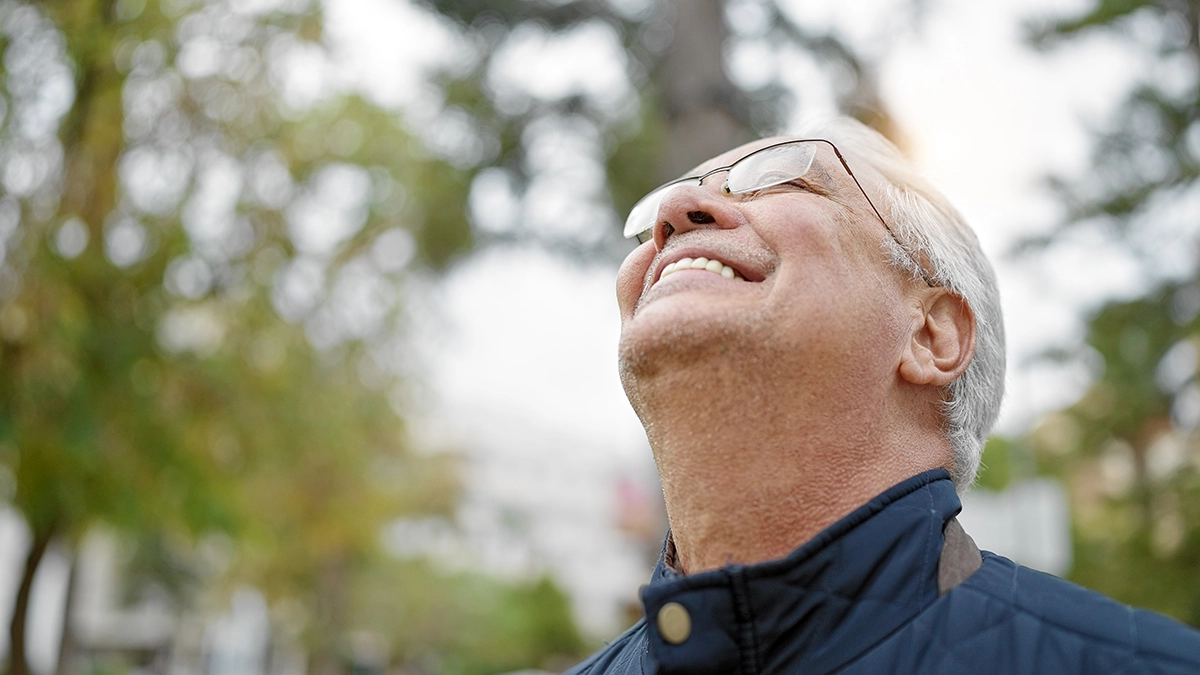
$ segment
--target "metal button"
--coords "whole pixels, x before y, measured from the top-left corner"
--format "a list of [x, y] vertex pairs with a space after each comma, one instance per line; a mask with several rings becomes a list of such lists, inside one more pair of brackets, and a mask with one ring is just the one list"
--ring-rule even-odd
[[659, 611], [657, 617], [657, 625], [660, 633], [665, 641], [672, 644], [681, 644], [689, 638], [691, 631], [691, 621], [689, 613], [684, 606], [676, 602], [671, 602], [664, 605]]

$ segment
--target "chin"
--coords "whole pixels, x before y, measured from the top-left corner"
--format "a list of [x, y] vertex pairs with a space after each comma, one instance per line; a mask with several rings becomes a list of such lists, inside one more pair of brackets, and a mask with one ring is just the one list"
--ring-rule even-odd
[[667, 302], [657, 302], [641, 309], [637, 315], [623, 326], [618, 347], [618, 360], [621, 378], [632, 399], [631, 386], [637, 383], [646, 384], [661, 377], [681, 374], [701, 368], [714, 370], [730, 362], [730, 350], [736, 345], [752, 344], [762, 336], [755, 337], [751, 328], [755, 322], [739, 321], [728, 311], [715, 311], [707, 316], [697, 316], [695, 312], [681, 313], [668, 306]]
[[661, 335], [655, 338], [645, 335], [637, 335], [637, 331], [623, 328], [618, 346], [618, 367], [622, 383], [631, 401], [634, 400], [636, 383], [643, 378], [652, 378], [662, 366], [660, 359], [656, 358], [656, 353], [664, 350], [664, 346], [653, 344], [657, 342], [662, 342]]

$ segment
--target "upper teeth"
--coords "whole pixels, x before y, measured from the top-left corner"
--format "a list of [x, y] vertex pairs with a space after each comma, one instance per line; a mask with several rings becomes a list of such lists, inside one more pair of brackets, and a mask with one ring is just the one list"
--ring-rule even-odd
[[675, 272], [687, 269], [705, 270], [722, 276], [728, 279], [744, 279], [732, 268], [717, 260], [712, 260], [702, 257], [697, 258], [683, 258], [664, 267], [660, 276], [660, 280]]

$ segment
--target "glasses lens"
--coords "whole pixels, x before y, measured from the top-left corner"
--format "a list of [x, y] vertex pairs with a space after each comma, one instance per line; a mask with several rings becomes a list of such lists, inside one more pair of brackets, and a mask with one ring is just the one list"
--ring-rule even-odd
[[641, 236], [651, 230], [657, 221], [660, 207], [663, 200], [673, 189], [682, 185], [698, 185], [699, 181], [695, 178], [689, 178], [669, 183], [654, 190], [637, 202], [631, 210], [626, 220], [623, 233], [625, 238], [639, 237], [639, 242], [645, 242], [649, 238]]
[[801, 142], [782, 145], [761, 150], [750, 155], [735, 163], [728, 175], [729, 191], [735, 193], [742, 193], [769, 187], [793, 180], [805, 174], [812, 165], [816, 152], [816, 144]]

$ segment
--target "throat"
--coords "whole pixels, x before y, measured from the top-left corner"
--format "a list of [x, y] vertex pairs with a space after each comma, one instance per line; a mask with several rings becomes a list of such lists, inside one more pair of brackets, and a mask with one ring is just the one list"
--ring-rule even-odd
[[720, 460], [697, 458], [684, 462], [660, 461], [663, 483], [671, 529], [676, 545], [678, 568], [690, 574], [734, 564], [753, 564], [784, 557], [879, 491], [872, 487], [861, 496], [847, 491], [841, 471], [818, 470], [812, 453], [803, 448], [780, 449], [768, 453], [740, 447], [716, 455]]
[[909, 476], [937, 466], [911, 466], [895, 459], [914, 456], [896, 449], [897, 440], [885, 433], [887, 406], [876, 400], [872, 405], [853, 405], [835, 395], [771, 397], [763, 394], [771, 388], [742, 387], [743, 396], [729, 395], [730, 390], [692, 381], [672, 383], [667, 389], [678, 395], [663, 397], [660, 391], [639, 391], [639, 407], [660, 474], [680, 569], [690, 574], [733, 564], [751, 564], [783, 557], [875, 495]]

